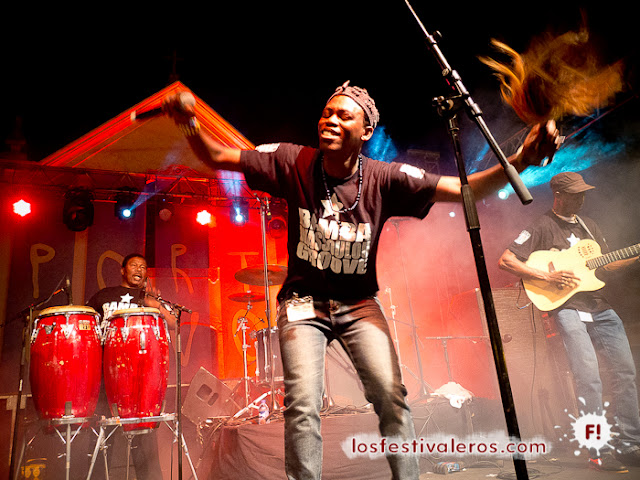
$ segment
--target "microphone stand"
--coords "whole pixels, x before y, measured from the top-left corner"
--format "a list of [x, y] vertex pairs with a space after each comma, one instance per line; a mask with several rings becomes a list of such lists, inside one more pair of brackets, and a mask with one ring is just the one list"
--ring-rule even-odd
[[27, 325], [24, 326], [23, 331], [21, 357], [19, 375], [19, 380], [16, 404], [16, 414], [14, 420], [10, 466], [9, 479], [14, 479], [16, 474], [15, 455], [17, 446], [20, 417], [20, 411], [22, 400], [26, 368], [28, 361], [28, 346], [34, 322], [33, 314], [36, 309], [47, 303], [57, 294], [63, 292], [67, 292], [68, 303], [71, 303], [71, 298], [70, 290], [67, 286], [59, 287], [66, 279], [68, 283], [68, 277], [64, 278], [58, 284], [55, 290], [44, 300], [31, 304], [16, 315], [16, 317], [21, 317], [27, 314]]
[[[521, 439], [501, 338], [481, 241], [479, 220], [472, 189], [469, 185], [465, 171], [456, 113], [465, 106], [470, 117], [475, 121], [502, 165], [508, 178], [523, 204], [531, 203], [532, 198], [515, 169], [508, 161], [482, 119], [482, 112], [472, 99], [469, 93], [462, 83], [461, 78], [457, 72], [451, 68], [438, 46], [434, 37], [429, 34], [409, 3], [405, 1], [425, 35], [431, 48], [442, 70], [442, 75], [456, 94], [449, 98], [439, 97], [434, 100], [434, 105], [442, 117], [447, 119], [448, 129], [452, 142], [461, 183], [462, 201], [479, 279], [494, 359], [498, 377], [503, 407], [509, 435], [517, 441]], [[519, 480], [527, 480], [528, 476], [525, 459], [515, 452], [513, 459], [516, 475]]]
[[[414, 345], [416, 356], [420, 386], [420, 396], [418, 400], [421, 400], [429, 397], [430, 393], [428, 393], [434, 389], [424, 380], [424, 375], [421, 355], [420, 353], [418, 331], [413, 312], [412, 303], [405, 264], [404, 252], [402, 248], [400, 248], [400, 255], [406, 293], [408, 301], [409, 313], [411, 321], [412, 336], [414, 341]], [[391, 219], [390, 221], [394, 226], [396, 233], [396, 237], [400, 242], [399, 219]]]
[[268, 265], [266, 232], [267, 228], [266, 218], [269, 211], [269, 197], [261, 198], [256, 196], [260, 205], [261, 228], [262, 250], [263, 256], [265, 295], [265, 315], [267, 319], [267, 357], [270, 363], [269, 368], [269, 375], [271, 399], [270, 404], [270, 415], [276, 410], [275, 390], [275, 357], [273, 351], [272, 332], [269, 284]]
[[509, 181], [523, 204], [528, 204], [532, 202], [533, 198], [520, 177], [516, 169], [511, 165], [487, 126], [482, 117], [482, 112], [478, 105], [474, 102], [470, 94], [463, 84], [460, 76], [457, 71], [453, 70], [447, 61], [439, 47], [434, 37], [428, 33], [421, 21], [407, 0], [405, 2], [418, 23], [426, 38], [430, 47], [436, 58], [441, 68], [441, 73], [446, 82], [452, 89], [456, 95], [449, 99], [443, 99], [446, 103], [448, 108], [454, 108], [459, 109], [463, 106], [454, 105], [454, 103], [464, 103], [467, 109], [468, 116], [475, 122], [502, 166]]
[[179, 304], [168, 301], [159, 296], [154, 295], [145, 291], [145, 295], [156, 299], [162, 305], [168, 308], [172, 312], [176, 319], [176, 409], [175, 419], [176, 423], [176, 434], [179, 444], [178, 467], [178, 478], [181, 480], [182, 476], [183, 463], [182, 459], [184, 450], [184, 441], [182, 432], [181, 397], [181, 384], [182, 380], [181, 367], [181, 339], [180, 332], [181, 316], [182, 312], [192, 313], [192, 311], [186, 307]]

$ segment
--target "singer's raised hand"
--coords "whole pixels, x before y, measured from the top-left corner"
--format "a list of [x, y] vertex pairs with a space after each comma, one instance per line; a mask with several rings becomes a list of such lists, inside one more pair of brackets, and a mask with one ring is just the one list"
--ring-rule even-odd
[[162, 109], [165, 114], [174, 120], [176, 124], [188, 140], [193, 151], [201, 162], [214, 170], [240, 171], [240, 149], [229, 147], [220, 143], [202, 128], [196, 116], [195, 108], [196, 104], [195, 97], [187, 91], [167, 95], [162, 104]]
[[188, 92], [178, 92], [178, 93], [167, 95], [163, 101], [162, 106], [163, 112], [170, 117], [173, 118], [177, 125], [189, 123], [189, 120], [195, 116], [195, 98]]
[[553, 157], [564, 141], [564, 137], [560, 136], [555, 121], [551, 120], [547, 122], [535, 125], [528, 134], [518, 152], [525, 166], [532, 165], [539, 165], [544, 164], [545, 158], [548, 158], [548, 163], [552, 162]]

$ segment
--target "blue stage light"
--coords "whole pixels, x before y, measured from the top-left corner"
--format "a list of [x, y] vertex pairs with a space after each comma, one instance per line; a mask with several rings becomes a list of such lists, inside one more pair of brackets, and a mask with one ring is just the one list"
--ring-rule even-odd
[[135, 204], [138, 194], [135, 190], [126, 187], [116, 194], [115, 200], [116, 202], [114, 206], [114, 215], [121, 220], [131, 220], [135, 215]]
[[233, 223], [240, 226], [244, 225], [248, 220], [248, 213], [249, 205], [247, 201], [238, 199], [233, 201], [230, 212], [230, 218]]

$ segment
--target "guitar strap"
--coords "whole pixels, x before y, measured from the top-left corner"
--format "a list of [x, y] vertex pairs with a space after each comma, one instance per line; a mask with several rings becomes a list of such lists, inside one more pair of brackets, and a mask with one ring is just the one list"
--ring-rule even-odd
[[[576, 218], [578, 222], [591, 238], [592, 239], [597, 242], [597, 241], [582, 219], [577, 215], [576, 214]], [[607, 245], [606, 239], [602, 239], [604, 240], [603, 248], [604, 247], [606, 252], [610, 251], [609, 250], [608, 243]]]
[[582, 219], [577, 215], [576, 214], [576, 218], [578, 222], [591, 238], [592, 240], [596, 241], [595, 237], [593, 235]]

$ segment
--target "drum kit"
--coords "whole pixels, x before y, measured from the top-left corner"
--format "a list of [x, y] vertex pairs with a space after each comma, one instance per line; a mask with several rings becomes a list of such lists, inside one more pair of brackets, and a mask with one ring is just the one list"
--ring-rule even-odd
[[[101, 329], [100, 315], [90, 306], [71, 305], [44, 308], [34, 320], [34, 312], [52, 298], [53, 294], [45, 301], [29, 307], [29, 317], [25, 335], [20, 375], [19, 401], [22, 392], [27, 363], [34, 405], [44, 431], [56, 434], [66, 446], [66, 479], [70, 478], [71, 444], [83, 428], [91, 427], [97, 438], [87, 478], [91, 478], [98, 454], [101, 449], [106, 462], [106, 442], [118, 428], [122, 428], [128, 442], [127, 459], [127, 479], [129, 475], [131, 444], [135, 435], [147, 433], [165, 422], [181, 442], [181, 450], [189, 460], [194, 478], [197, 478], [181, 431], [179, 414], [163, 413], [169, 373], [169, 331], [165, 320], [159, 309], [146, 307], [125, 309], [114, 312]], [[18, 477], [26, 446], [34, 440], [35, 434], [28, 443], [26, 433], [17, 463], [12, 456], [10, 476], [12, 480]], [[111, 417], [102, 416], [107, 412], [96, 412], [102, 380]], [[156, 297], [179, 321], [180, 313], [189, 309]], [[16, 415], [12, 452], [16, 452], [19, 415]], [[106, 427], [113, 427], [107, 435]], [[94, 423], [98, 427], [99, 433], [93, 428]], [[171, 428], [175, 421], [177, 429]]]
[[[260, 384], [270, 386], [270, 391], [250, 403], [250, 384], [253, 380], [249, 375], [249, 364], [247, 350], [251, 347], [248, 343], [247, 333], [250, 329], [248, 315], [253, 307], [253, 303], [268, 300], [268, 287], [283, 284], [287, 274], [287, 266], [266, 264], [254, 267], [250, 267], [239, 270], [234, 275], [236, 280], [246, 285], [265, 287], [265, 295], [254, 294], [250, 291], [229, 295], [229, 299], [235, 302], [246, 304], [246, 312], [238, 321], [238, 327], [235, 333], [241, 332], [242, 338], [243, 372], [242, 383], [237, 387], [243, 387], [244, 393], [244, 407], [233, 416], [238, 417], [253, 407], [267, 395], [271, 395], [271, 412], [277, 409], [278, 405], [275, 400], [276, 382], [282, 383], [282, 365], [279, 355], [279, 346], [277, 334], [277, 326], [272, 326], [269, 319], [266, 328], [250, 332], [250, 336], [255, 339], [256, 361], [255, 376]], [[270, 315], [268, 307], [265, 312], [268, 319]]]

